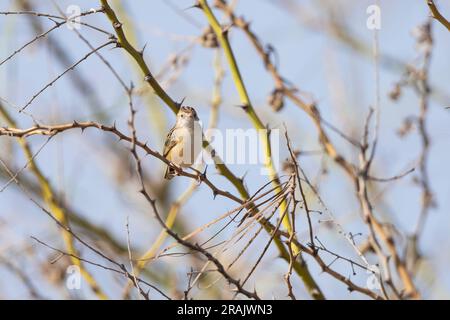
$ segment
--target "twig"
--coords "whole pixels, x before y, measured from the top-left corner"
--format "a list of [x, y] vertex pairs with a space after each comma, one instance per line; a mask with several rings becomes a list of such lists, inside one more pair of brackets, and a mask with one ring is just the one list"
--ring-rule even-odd
[[[228, 38], [228, 30], [222, 28], [208, 4], [206, 0], [199, 0], [198, 5], [202, 10], [210, 25], [219, 41], [227, 59], [234, 83], [239, 95], [242, 104], [242, 108], [249, 118], [253, 126], [259, 130], [266, 130], [265, 126], [260, 119], [254, 109], [249, 96]], [[265, 166], [269, 173], [269, 175], [275, 186], [279, 186], [278, 176], [273, 163], [271, 155], [271, 147], [269, 134], [265, 133], [261, 135], [263, 148], [265, 157]], [[319, 287], [309, 273], [309, 272], [306, 268], [302, 277], [311, 295], [317, 299], [323, 299], [324, 297]], [[292, 226], [287, 215], [283, 215], [283, 226], [292, 234]], [[280, 215], [288, 209], [285, 202], [280, 205]], [[293, 247], [295, 253], [299, 252], [298, 248]]]
[[[19, 142], [25, 156], [30, 163], [30, 169], [38, 181], [41, 194], [43, 199], [50, 209], [50, 211], [45, 210], [46, 214], [48, 212], [53, 219], [60, 225], [68, 227], [69, 222], [67, 214], [63, 207], [58, 204], [55, 190], [43, 173], [33, 158], [33, 153], [28, 143], [25, 139], [20, 139]], [[81, 274], [85, 279], [95, 294], [102, 299], [106, 299], [107, 297], [91, 274], [85, 269], [79, 260], [72, 260], [74, 264], [80, 268]], [[77, 255], [77, 250], [75, 246], [73, 235], [69, 232], [62, 230], [62, 237], [67, 248], [70, 253]], [[0, 114], [10, 126], [16, 126], [14, 119], [10, 116], [4, 108], [0, 104]], [[1, 163], [14, 182], [20, 186], [19, 181], [9, 169], [2, 160]], [[33, 202], [38, 203], [33, 200]]]
[[[24, 49], [40, 39], [44, 38], [50, 34], [53, 31], [59, 28], [69, 22], [78, 23], [82, 24], [75, 19], [95, 13], [102, 11], [99, 9], [92, 11], [92, 10], [81, 13], [78, 15], [74, 16], [69, 19], [63, 17], [52, 15], [33, 12], [21, 11], [23, 12], [0, 12], [0, 15], [32, 15], [36, 16], [45, 17], [55, 22], [54, 26], [46, 31], [39, 34], [35, 37], [27, 42], [19, 48], [17, 49], [7, 57], [0, 61], [0, 66], [7, 62]], [[98, 31], [105, 33], [105, 31], [92, 26], [87, 24], [83, 24], [91, 27], [96, 29]], [[52, 19], [63, 20], [57, 22]]]
[[62, 77], [67, 73], [73, 70], [81, 63], [87, 59], [93, 54], [105, 47], [107, 46], [115, 43], [115, 40], [112, 40], [105, 43], [91, 51], [79, 60], [73, 64], [69, 67], [47, 84], [35, 94], [32, 97], [22, 108], [20, 108], [19, 112], [23, 112], [35, 99], [47, 89], [52, 86]]

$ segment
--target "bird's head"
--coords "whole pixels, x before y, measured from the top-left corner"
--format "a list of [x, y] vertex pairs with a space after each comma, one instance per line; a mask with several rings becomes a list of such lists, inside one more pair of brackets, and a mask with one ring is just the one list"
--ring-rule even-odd
[[194, 108], [187, 106], [182, 106], [179, 111], [177, 115], [177, 123], [180, 125], [193, 125], [194, 121], [199, 121], [199, 119], [197, 115], [197, 113]]

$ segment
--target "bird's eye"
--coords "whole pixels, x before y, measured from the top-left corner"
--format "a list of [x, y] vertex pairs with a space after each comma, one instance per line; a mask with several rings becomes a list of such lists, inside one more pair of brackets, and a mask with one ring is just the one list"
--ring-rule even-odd
[[182, 113], [181, 118], [184, 118], [184, 115]]

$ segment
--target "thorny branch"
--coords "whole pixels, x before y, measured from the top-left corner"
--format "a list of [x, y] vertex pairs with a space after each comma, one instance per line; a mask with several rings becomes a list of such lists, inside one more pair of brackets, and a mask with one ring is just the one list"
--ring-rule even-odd
[[[181, 105], [168, 94], [158, 75], [154, 77], [144, 58], [144, 49], [138, 50], [129, 39], [116, 13], [106, 0], [100, 0], [101, 8], [84, 12], [68, 19], [60, 9], [60, 16], [29, 10], [0, 12], [0, 16], [23, 15], [41, 21], [49, 20], [55, 24], [48, 29], [34, 28], [37, 35], [1, 60], [0, 66], [12, 61], [28, 47], [43, 39], [50, 40], [50, 34], [67, 23], [77, 23], [108, 37], [108, 41], [95, 48], [80, 31], [74, 30], [77, 35], [91, 50], [44, 86], [17, 110], [32, 117], [34, 125], [25, 129], [18, 129], [14, 122], [0, 128], [0, 136], [17, 138], [23, 143], [32, 136], [45, 136], [49, 138], [35, 154], [28, 150], [26, 164], [17, 170], [11, 170], [6, 161], [0, 160], [9, 180], [0, 192], [5, 190], [13, 182], [72, 239], [106, 261], [106, 265], [82, 257], [70, 244], [65, 252], [33, 237], [38, 243], [72, 259], [122, 275], [130, 286], [134, 287], [145, 300], [151, 298], [144, 288], [152, 289], [167, 299], [171, 298], [154, 284], [141, 278], [139, 274], [147, 262], [167, 257], [189, 256], [198, 263], [188, 273], [187, 289], [183, 293], [185, 299], [189, 299], [193, 288], [204, 275], [219, 276], [206, 287], [212, 287], [220, 280], [227, 281], [236, 293], [257, 301], [263, 296], [246, 288], [247, 283], [272, 247], [276, 247], [280, 255], [288, 264], [284, 278], [289, 299], [297, 299], [292, 280], [293, 273], [299, 275], [313, 298], [323, 299], [324, 295], [310, 273], [303, 255], [320, 267], [322, 271], [346, 286], [350, 292], [355, 291], [374, 299], [417, 299], [421, 297], [414, 280], [416, 263], [420, 257], [418, 246], [429, 211], [435, 205], [427, 165], [430, 152], [430, 134], [427, 124], [430, 97], [432, 93], [429, 74], [433, 44], [430, 21], [420, 28], [417, 40], [423, 63], [419, 69], [409, 65], [406, 77], [396, 86], [399, 91], [401, 86], [412, 85], [419, 97], [419, 116], [415, 119], [422, 146], [418, 168], [422, 199], [421, 209], [417, 225], [409, 240], [415, 256], [402, 255], [399, 243], [380, 215], [372, 193], [372, 183], [389, 182], [401, 179], [417, 169], [412, 168], [400, 174], [385, 178], [376, 177], [371, 172], [375, 159], [375, 151], [378, 144], [380, 93], [378, 68], [376, 83], [377, 100], [375, 110], [370, 108], [361, 138], [354, 138], [324, 119], [314, 100], [307, 102], [298, 88], [280, 74], [275, 48], [258, 37], [249, 21], [235, 13], [235, 8], [225, 0], [214, 0], [214, 7], [223, 12], [230, 25], [225, 26], [219, 23], [207, 0], [199, 0], [193, 7], [201, 8], [210, 26], [187, 48], [190, 52], [196, 42], [207, 48], [223, 48], [226, 58], [244, 110], [255, 128], [266, 128], [251, 101], [229, 39], [229, 31], [235, 27], [242, 31], [261, 59], [264, 66], [272, 78], [274, 87], [267, 100], [275, 112], [281, 111], [287, 99], [305, 112], [315, 126], [323, 153], [334, 161], [353, 182], [355, 198], [360, 205], [362, 222], [368, 227], [367, 250], [360, 249], [352, 233], [345, 233], [335, 218], [331, 215], [331, 222], [346, 238], [357, 255], [356, 259], [333, 251], [317, 233], [314, 214], [321, 211], [315, 208], [307, 191], [311, 191], [324, 210], [328, 211], [319, 194], [318, 187], [310, 182], [298, 158], [308, 152], [294, 151], [286, 128], [285, 133], [288, 158], [285, 166], [289, 179], [275, 171], [271, 158], [271, 146], [267, 135], [264, 142], [266, 165], [270, 172], [270, 181], [251, 195], [242, 178], [238, 178], [217, 156], [208, 141], [204, 140], [204, 147], [213, 156], [217, 171], [235, 187], [237, 195], [211, 180], [210, 175], [195, 168], [191, 171], [179, 168], [152, 147], [138, 138], [133, 96], [137, 95], [132, 83], [128, 86], [114, 66], [98, 51], [112, 44], [126, 51], [136, 63], [144, 80], [161, 100], [176, 114]], [[42, 205], [32, 197], [23, 171], [34, 167], [38, 155], [52, 138], [65, 132], [79, 129], [83, 132], [90, 128], [113, 135], [130, 146], [126, 155], [134, 167], [140, 190], [162, 230], [161, 236], [146, 255], [136, 261], [131, 245], [128, 219], [126, 225], [127, 241], [122, 250], [130, 266], [131, 272], [123, 264], [87, 242], [70, 227], [62, 203], [56, 212], [64, 212], [63, 219]], [[75, 121], [68, 123], [49, 125], [38, 123], [33, 116], [24, 112], [38, 97], [93, 54], [97, 55], [113, 74], [126, 93], [130, 115], [128, 121], [129, 135], [123, 132], [115, 125], [105, 125], [98, 121]], [[160, 213], [161, 202], [149, 189], [141, 155], [148, 155], [175, 169], [178, 175], [191, 179], [194, 186], [206, 185], [214, 197], [221, 196], [239, 206], [190, 231], [179, 231], [175, 225], [175, 218], [184, 200], [184, 195], [173, 203], [166, 220]], [[332, 267], [337, 260], [350, 267], [354, 276], [357, 270], [373, 272], [366, 256], [374, 252], [384, 271], [379, 275], [381, 293], [363, 286]], [[105, 14], [114, 29], [114, 34], [92, 24], [74, 20], [97, 12]], [[247, 261], [248, 270], [235, 272], [245, 255], [255, 246], [262, 244], [258, 240], [263, 229], [268, 233], [268, 240], [259, 248], [254, 263]], [[328, 131], [337, 135], [348, 143], [359, 159], [358, 165], [348, 154], [341, 153], [333, 142]], [[37, 298], [41, 296], [24, 273], [8, 261], [7, 265], [27, 286], [31, 295]], [[450, 31], [450, 24], [432, 0], [426, 0], [433, 17]], [[105, 297], [94, 278], [84, 271], [86, 278], [99, 297]], [[298, 240], [297, 226], [303, 226], [308, 239]], [[227, 260], [221, 256], [240, 245], [236, 255]], [[56, 205], [56, 190], [50, 189], [50, 207]], [[183, 61], [168, 81], [175, 81], [180, 74]], [[173, 238], [173, 243], [162, 247], [166, 234]], [[371, 122], [376, 116], [375, 133], [371, 142]], [[213, 103], [217, 107], [223, 98], [216, 92]], [[217, 125], [217, 109], [211, 113], [211, 122]], [[41, 172], [36, 174], [44, 185], [50, 185]], [[375, 59], [378, 67], [378, 38], [375, 42]], [[214, 80], [219, 88], [223, 77], [223, 72]], [[276, 222], [271, 221], [276, 211], [280, 213]], [[206, 230], [211, 230], [206, 239], [200, 238]], [[172, 252], [175, 247], [182, 247], [184, 251]], [[236, 226], [230, 236], [224, 234]], [[398, 91], [390, 96], [398, 99]], [[243, 280], [235, 276], [244, 273]], [[306, 220], [304, 226], [297, 221]], [[273, 188], [266, 189], [272, 182]], [[229, 237], [224, 240], [218, 236]]]
[[[315, 104], [309, 104], [303, 101], [296, 93], [297, 89], [289, 87], [284, 79], [279, 73], [277, 68], [271, 58], [271, 51], [269, 46], [264, 46], [256, 35], [252, 30], [250, 24], [243, 17], [238, 17], [234, 14], [233, 10], [229, 8], [225, 0], [216, 0], [214, 4], [230, 18], [232, 25], [241, 29], [255, 48], [257, 52], [261, 57], [266, 68], [272, 76], [274, 80], [276, 88], [273, 93], [280, 100], [277, 104], [277, 111], [283, 104], [282, 100], [285, 96], [305, 111], [312, 119], [318, 130], [320, 139], [325, 151], [348, 175], [355, 184], [358, 190], [358, 197], [361, 203], [365, 217], [365, 223], [369, 226], [371, 242], [382, 259], [387, 269], [389, 269], [388, 264], [389, 258], [382, 253], [382, 249], [377, 240], [377, 236], [381, 238], [392, 256], [400, 277], [405, 287], [405, 293], [407, 297], [417, 298], [419, 295], [413, 283], [410, 273], [407, 269], [405, 261], [401, 259], [393, 240], [392, 236], [388, 235], [385, 229], [379, 221], [373, 216], [373, 209], [368, 196], [367, 183], [370, 180], [377, 180], [377, 178], [370, 177], [369, 172], [372, 161], [374, 157], [374, 152], [377, 140], [373, 140], [372, 150], [368, 158], [366, 152], [369, 146], [367, 142], [357, 143], [350, 139], [348, 139], [346, 134], [340, 133], [340, 136], [356, 147], [361, 149], [360, 155], [362, 160], [360, 169], [346, 160], [343, 156], [339, 154], [324, 130], [324, 125], [328, 126], [327, 122], [323, 120]], [[397, 291], [394, 286], [389, 276], [387, 281], [395, 293]], [[338, 131], [334, 127], [332, 131]], [[274, 98], [269, 100], [273, 102]], [[390, 272], [386, 271], [388, 276]]]
[[[143, 51], [139, 51], [133, 46], [129, 42], [123, 30], [123, 26], [116, 14], [109, 4], [107, 0], [101, 0], [102, 7], [106, 15], [110, 21], [117, 35], [118, 45], [128, 52], [138, 65], [145, 77], [145, 81], [150, 85], [158, 97], [160, 97], [175, 114], [179, 108], [179, 104], [174, 101], [160, 85], [152, 74], [143, 57]], [[219, 173], [228, 179], [238, 191], [244, 202], [249, 198], [249, 194], [244, 184], [243, 180], [235, 176], [224, 163], [218, 158], [217, 154], [206, 139], [203, 143], [203, 147], [211, 154]], [[305, 263], [296, 263], [295, 270], [303, 280], [314, 298], [323, 299], [324, 297], [320, 289], [307, 268]], [[273, 183], [277, 186], [277, 174], [274, 169], [270, 153], [270, 143], [267, 135], [264, 139], [264, 147], [267, 161], [269, 161], [267, 167], [271, 173]], [[245, 106], [252, 106], [246, 92], [245, 86], [236, 81], [237, 87], [242, 96]], [[255, 127], [261, 129], [265, 129], [255, 112], [249, 107], [249, 114]], [[276, 238], [275, 243], [283, 259], [289, 260], [287, 249]], [[232, 68], [235, 79], [239, 81], [240, 75], [236, 65]], [[233, 62], [231, 49], [226, 53], [230, 62]], [[208, 14], [210, 22], [217, 21], [212, 14]], [[217, 36], [220, 30], [215, 30]], [[207, 7], [206, 1], [202, 4]], [[285, 220], [286, 227], [288, 225], [287, 220]]]

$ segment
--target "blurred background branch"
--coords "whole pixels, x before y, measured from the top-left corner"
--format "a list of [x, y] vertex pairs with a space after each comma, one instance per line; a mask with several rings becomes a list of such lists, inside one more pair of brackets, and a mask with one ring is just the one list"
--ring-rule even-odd
[[[446, 298], [450, 296], [448, 240], [448, 182], [450, 102], [448, 64], [448, 3], [439, 0], [412, 5], [406, 0], [377, 2], [382, 23], [376, 31], [369, 27], [371, 1], [229, 0], [130, 1], [100, 0], [95, 8], [86, 0], [49, 2], [21, 0], [0, 3], [0, 266], [1, 298], [138, 299], [322, 299], [326, 298], [369, 299], [397, 299]], [[203, 148], [212, 162], [184, 169], [171, 181], [163, 180], [163, 168], [174, 165], [161, 155], [165, 137], [182, 103], [196, 108], [205, 132]], [[246, 145], [230, 152], [215, 134], [220, 133], [226, 141], [229, 130], [242, 132]], [[252, 158], [250, 146], [258, 146], [258, 163], [235, 164], [230, 157]], [[245, 135], [255, 129], [268, 130], [255, 141]], [[76, 285], [72, 266], [79, 267], [80, 284]], [[406, 6], [410, 11], [407, 19], [399, 19]], [[276, 139], [279, 130], [286, 132], [284, 138]]]

